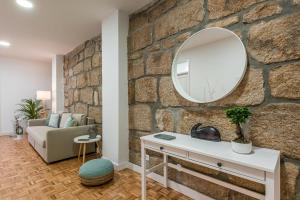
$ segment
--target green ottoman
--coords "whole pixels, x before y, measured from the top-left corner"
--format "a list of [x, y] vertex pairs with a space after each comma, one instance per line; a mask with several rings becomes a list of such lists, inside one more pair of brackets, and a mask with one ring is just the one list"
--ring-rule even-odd
[[113, 179], [114, 173], [114, 168], [112, 163], [110, 160], [102, 159], [95, 159], [87, 162], [80, 167], [79, 174], [81, 181], [82, 184], [89, 186], [94, 186], [103, 184]]

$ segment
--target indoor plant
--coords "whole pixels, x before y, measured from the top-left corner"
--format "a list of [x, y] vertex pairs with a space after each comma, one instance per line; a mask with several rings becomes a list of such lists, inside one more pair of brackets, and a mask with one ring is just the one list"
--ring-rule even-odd
[[24, 119], [28, 120], [33, 119], [38, 119], [40, 117], [40, 113], [43, 108], [40, 104], [41, 104], [41, 102], [40, 100], [30, 99], [23, 99], [21, 104], [18, 104], [19, 108], [17, 111], [19, 111], [23, 118]]
[[[22, 137], [23, 132], [23, 130], [26, 130], [27, 126], [27, 121], [31, 119], [37, 119], [40, 117], [40, 113], [43, 108], [43, 106], [41, 106], [41, 102], [40, 100], [30, 99], [24, 99], [23, 98], [22, 103], [18, 104], [19, 107], [16, 112], [18, 113], [18, 119], [16, 119], [18, 122], [19, 126], [18, 131], [16, 130], [17, 136], [18, 137]], [[21, 131], [22, 133], [21, 135], [20, 133]], [[22, 128], [22, 131], [21, 130]]]
[[247, 121], [247, 120], [251, 115], [251, 113], [248, 108], [244, 107], [234, 107], [225, 110], [226, 115], [230, 120], [230, 121], [236, 125], [236, 130], [237, 138], [231, 141], [233, 151], [240, 153], [246, 154], [251, 152], [252, 150], [252, 143], [249, 139], [245, 133], [245, 130], [243, 130], [242, 125], [244, 125]]

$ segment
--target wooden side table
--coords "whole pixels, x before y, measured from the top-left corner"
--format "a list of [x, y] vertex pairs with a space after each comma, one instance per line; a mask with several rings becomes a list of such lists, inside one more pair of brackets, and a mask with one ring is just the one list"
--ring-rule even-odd
[[89, 139], [89, 135], [81, 135], [83, 136], [79, 136], [75, 138], [74, 137], [74, 142], [78, 144], [80, 144], [78, 156], [78, 160], [79, 160], [81, 155], [81, 151], [82, 151], [83, 159], [82, 163], [86, 162], [85, 161], [86, 148], [86, 144], [92, 143], [96, 143], [97, 147], [97, 151], [96, 152], [100, 154], [100, 147], [99, 142], [101, 138], [101, 136], [99, 135], [95, 136], [97, 137], [93, 139]]

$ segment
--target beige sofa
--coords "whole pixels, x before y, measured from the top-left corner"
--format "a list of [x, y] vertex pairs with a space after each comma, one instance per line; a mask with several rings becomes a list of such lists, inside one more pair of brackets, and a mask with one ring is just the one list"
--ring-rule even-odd
[[[28, 134], [28, 141], [32, 146], [40, 155], [47, 163], [49, 163], [73, 157], [78, 154], [78, 145], [73, 143], [73, 139], [78, 136], [88, 134], [88, 130], [90, 126], [94, 126], [91, 123], [94, 121], [82, 114], [63, 113], [60, 117], [59, 128], [55, 128], [46, 126], [46, 119], [28, 120], [28, 126], [26, 130]], [[70, 115], [76, 120], [78, 126], [67, 128], [62, 128], [65, 122]], [[87, 153], [96, 152], [95, 144], [88, 144], [87, 147]]]

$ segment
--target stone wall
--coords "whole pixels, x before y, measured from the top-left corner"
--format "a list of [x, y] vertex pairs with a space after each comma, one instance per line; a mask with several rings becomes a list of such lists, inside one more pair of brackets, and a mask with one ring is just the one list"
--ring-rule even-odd
[[64, 76], [65, 98], [64, 106], [66, 111], [74, 113], [83, 113], [90, 117], [94, 118], [97, 125], [100, 129], [102, 122], [101, 83], [101, 40], [100, 35], [85, 42], [77, 47], [66, 55], [64, 57]]
[[[224, 109], [233, 105], [248, 106], [253, 113], [250, 123], [250, 132], [254, 145], [281, 150], [281, 188], [281, 195], [283, 200], [300, 199], [300, 181], [299, 177], [300, 163], [300, 66], [300, 0], [281, 0], [275, 1], [253, 0], [165, 0], [156, 2], [130, 17], [129, 50], [129, 84], [130, 148], [130, 161], [140, 166], [140, 136], [165, 130], [188, 134], [192, 126], [198, 122], [215, 126], [221, 131], [222, 139], [228, 141], [234, 138], [235, 128], [224, 115]], [[177, 49], [190, 35], [204, 28], [214, 26], [225, 27], [235, 32], [242, 40], [248, 52], [248, 70], [244, 79], [237, 89], [229, 96], [217, 102], [206, 104], [196, 104], [183, 99], [174, 89], [170, 76], [172, 60]], [[182, 173], [171, 170], [170, 178], [216, 199], [253, 199], [241, 194]], [[215, 171], [183, 162], [182, 165], [259, 192], [264, 193], [263, 186]], [[157, 163], [161, 158], [158, 154], [151, 153], [150, 164]], [[181, 161], [171, 159], [176, 163]]]

